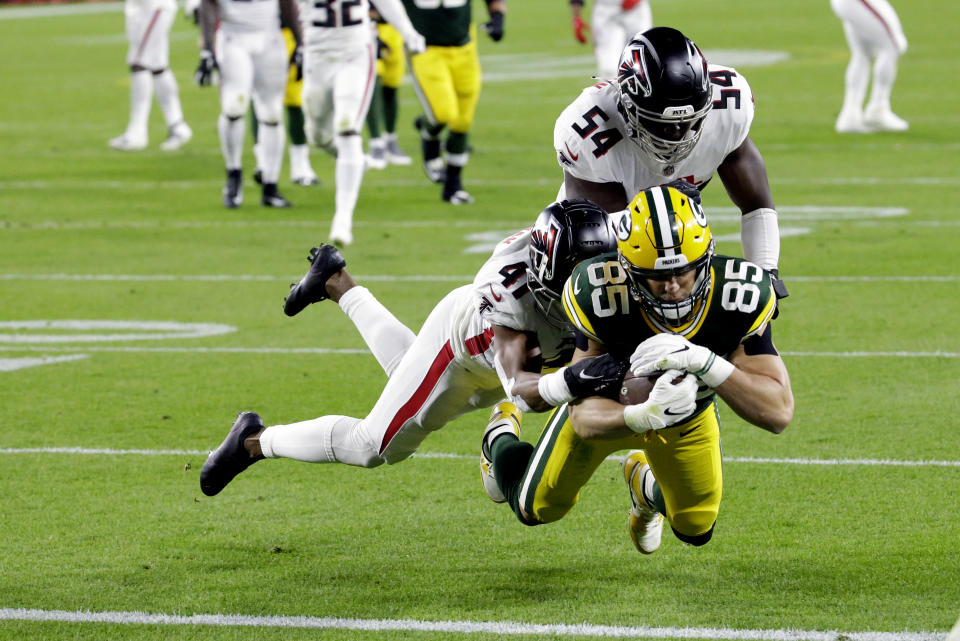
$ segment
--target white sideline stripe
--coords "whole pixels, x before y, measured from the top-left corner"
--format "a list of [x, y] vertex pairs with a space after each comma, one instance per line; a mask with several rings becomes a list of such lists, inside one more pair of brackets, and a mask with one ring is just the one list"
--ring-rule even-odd
[[[370, 350], [361, 348], [280, 348], [218, 347], [189, 347], [89, 346], [63, 347], [51, 345], [31, 346], [24, 342], [14, 346], [0, 345], [0, 352], [8, 351], [21, 352], [106, 352], [129, 353], [183, 353], [266, 354], [308, 354], [312, 355], [341, 354], [370, 355]], [[857, 351], [840, 352], [820, 351], [781, 351], [782, 356], [793, 357], [867, 358], [884, 357], [907, 358], [960, 358], [960, 352], [934, 351], [930, 352], [914, 351], [883, 351], [879, 352]], [[123, 340], [122, 335], [115, 340]]]
[[[934, 460], [852, 459], [826, 459], [747, 457], [724, 457], [724, 463], [839, 466], [879, 466], [902, 467], [960, 467], [960, 461]], [[86, 455], [127, 455], [150, 456], [207, 456], [209, 450], [155, 449], [126, 449], [70, 447], [37, 447], [35, 448], [0, 448], [0, 454], [63, 454]], [[414, 453], [413, 458], [436, 459], [451, 459], [474, 460], [477, 455], [469, 455], [439, 452]], [[607, 461], [619, 462], [621, 457], [615, 455], [607, 458]]]
[[[61, 273], [39, 274], [8, 273], [0, 275], [0, 280], [57, 281], [180, 282], [297, 282], [302, 275], [292, 276], [208, 274], [202, 275], [144, 274], [65, 274]], [[904, 275], [882, 276], [790, 276], [785, 277], [790, 283], [799, 282], [831, 282], [885, 283], [892, 282], [929, 283], [956, 282], [960, 281], [960, 275]], [[475, 278], [470, 275], [353, 275], [358, 282], [446, 282], [469, 283]]]
[[198, 614], [188, 615], [154, 614], [142, 612], [103, 612], [1, 608], [0, 615], [1, 620], [48, 621], [149, 625], [197, 625], [265, 628], [295, 628], [382, 631], [401, 631], [497, 634], [501, 635], [580, 636], [607, 638], [645, 638], [649, 639], [678, 638], [747, 641], [833, 641], [840, 639], [852, 641], [943, 641], [946, 632], [887, 632], [869, 631], [853, 632], [775, 629], [760, 630], [721, 628], [696, 628], [600, 625], [590, 624], [542, 624], [515, 622], [429, 621], [409, 619], [366, 619], [331, 617], [289, 616], [252, 616], [232, 614]]

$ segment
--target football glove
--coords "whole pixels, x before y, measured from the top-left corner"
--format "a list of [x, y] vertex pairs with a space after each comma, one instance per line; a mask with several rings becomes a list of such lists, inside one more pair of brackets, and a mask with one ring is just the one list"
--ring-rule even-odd
[[572, 24], [575, 38], [582, 44], [586, 44], [587, 42], [586, 32], [590, 29], [588, 24], [578, 15], [573, 17]]
[[504, 12], [496, 10], [490, 11], [490, 21], [484, 24], [482, 27], [488, 34], [493, 41], [498, 42], [504, 37]]
[[214, 83], [215, 75], [219, 70], [215, 57], [212, 51], [208, 49], [202, 49], [200, 55], [200, 60], [196, 70], [194, 78], [197, 84], [201, 86], [209, 86]]
[[376, 38], [377, 54], [377, 60], [385, 60], [391, 52], [391, 49], [387, 43], [379, 37]]
[[289, 65], [296, 68], [296, 72], [295, 80], [300, 82], [303, 78], [303, 69], [304, 57], [302, 45], [297, 44], [294, 48], [289, 59]]
[[697, 204], [701, 204], [701, 197], [700, 190], [694, 185], [684, 180], [675, 180], [667, 183], [664, 186], [673, 188], [679, 191], [686, 196], [692, 201]]
[[409, 33], [403, 35], [403, 39], [405, 46], [411, 55], [417, 55], [423, 53], [425, 50], [427, 45], [424, 36], [414, 29]]
[[600, 356], [581, 360], [574, 364], [564, 368], [563, 376], [571, 395], [575, 398], [585, 398], [591, 396], [602, 396], [615, 398], [625, 374], [629, 366], [627, 362], [618, 360], [608, 353]]
[[623, 411], [624, 420], [628, 428], [637, 433], [642, 433], [652, 430], [658, 430], [675, 424], [690, 416], [696, 408], [697, 381], [693, 375], [688, 374], [678, 383], [674, 385], [673, 380], [684, 373], [676, 370], [668, 370], [658, 378], [646, 401], [642, 404], [626, 406]]
[[692, 343], [680, 335], [669, 333], [660, 333], [640, 343], [630, 358], [630, 370], [636, 376], [649, 375], [652, 371], [674, 369], [688, 372], [701, 380], [711, 388], [717, 387], [725, 381], [733, 371], [734, 367], [730, 362], [705, 347]]

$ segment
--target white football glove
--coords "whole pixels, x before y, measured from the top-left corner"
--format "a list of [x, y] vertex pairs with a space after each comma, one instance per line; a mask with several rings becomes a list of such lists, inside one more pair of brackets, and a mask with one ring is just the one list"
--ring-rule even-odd
[[677, 370], [669, 370], [658, 378], [646, 401], [641, 404], [626, 406], [623, 411], [625, 423], [633, 432], [642, 433], [652, 430], [658, 430], [675, 424], [690, 416], [696, 407], [696, 397], [698, 386], [696, 377], [687, 373], [680, 383], [675, 384], [671, 381], [685, 373]]
[[403, 35], [403, 40], [406, 47], [411, 55], [416, 55], [424, 52], [426, 48], [426, 42], [424, 36], [414, 29], [408, 33]]
[[727, 360], [717, 355], [709, 349], [692, 343], [682, 336], [669, 333], [660, 333], [640, 343], [630, 358], [630, 370], [636, 376], [647, 375], [657, 370], [676, 369], [691, 373], [711, 388], [715, 388], [724, 382], [734, 370], [734, 366]]

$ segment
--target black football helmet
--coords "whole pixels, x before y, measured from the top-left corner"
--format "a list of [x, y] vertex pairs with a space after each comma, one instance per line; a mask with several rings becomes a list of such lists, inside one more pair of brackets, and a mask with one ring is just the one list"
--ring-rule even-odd
[[564, 284], [578, 263], [601, 253], [616, 250], [617, 243], [606, 213], [603, 209], [586, 200], [564, 200], [549, 205], [539, 215], [532, 229], [529, 247], [528, 285], [537, 305], [553, 325], [562, 327], [570, 324], [565, 315], [561, 299]]
[[635, 35], [625, 47], [621, 55], [617, 78], [621, 107], [626, 120], [628, 136], [645, 151], [644, 157], [654, 162], [652, 169], [662, 170], [683, 160], [692, 152], [700, 137], [703, 123], [712, 106], [712, 94], [705, 57], [697, 46], [676, 29], [665, 27], [656, 27]]

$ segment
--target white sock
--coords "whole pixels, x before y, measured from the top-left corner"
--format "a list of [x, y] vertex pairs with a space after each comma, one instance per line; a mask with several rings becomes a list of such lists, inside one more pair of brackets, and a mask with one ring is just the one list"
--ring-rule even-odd
[[309, 148], [307, 144], [297, 145], [292, 144], [289, 146], [290, 168], [291, 178], [299, 177], [312, 172], [309, 162]]
[[340, 307], [357, 328], [365, 342], [387, 375], [390, 376], [417, 336], [393, 315], [368, 289], [362, 286], [356, 286], [346, 292], [339, 300]]
[[285, 142], [285, 132], [280, 123], [268, 124], [260, 122], [258, 132], [258, 141], [262, 162], [261, 168], [264, 183], [277, 183], [281, 172], [283, 159], [283, 150]]
[[848, 112], [861, 113], [866, 96], [870, 73], [870, 58], [866, 52], [848, 36], [848, 41], [851, 51], [851, 58], [845, 71], [845, 89], [843, 110]]
[[897, 71], [898, 55], [892, 50], [885, 50], [878, 54], [873, 67], [873, 81], [870, 99], [867, 106], [867, 110], [881, 113], [890, 112], [890, 98]]
[[339, 415], [331, 415], [291, 424], [267, 427], [260, 436], [260, 445], [265, 458], [285, 458], [314, 463], [330, 463], [337, 462], [362, 467], [375, 467], [383, 463], [376, 448], [370, 441], [360, 419]]
[[163, 113], [168, 128], [183, 122], [184, 118], [179, 97], [178, 86], [174, 75], [169, 69], [165, 69], [162, 73], [153, 75], [153, 84], [157, 99]]
[[227, 169], [238, 169], [242, 167], [242, 155], [245, 132], [245, 118], [232, 119], [221, 113], [218, 120], [218, 130], [223, 158]]
[[358, 197], [364, 170], [364, 157], [361, 137], [357, 135], [338, 135], [335, 140], [338, 154], [336, 161], [335, 177], [336, 183], [335, 210], [335, 218], [342, 220], [352, 221], [352, 216]]
[[152, 73], [146, 70], [133, 72], [131, 76], [130, 105], [130, 117], [126, 132], [128, 136], [145, 139], [148, 135], [148, 123], [151, 106], [153, 88]]

